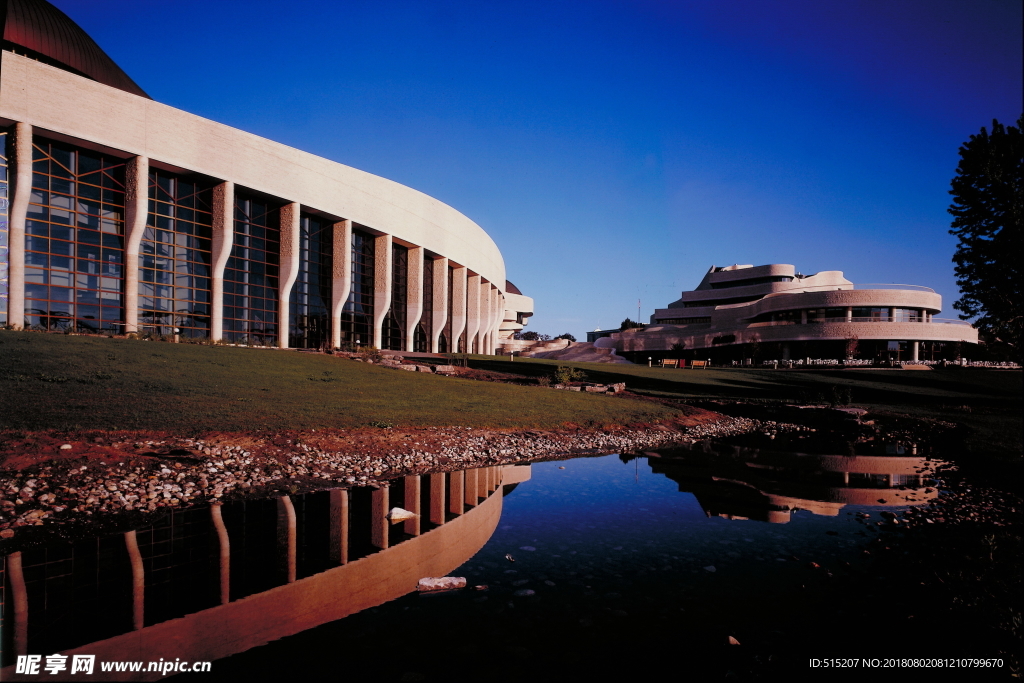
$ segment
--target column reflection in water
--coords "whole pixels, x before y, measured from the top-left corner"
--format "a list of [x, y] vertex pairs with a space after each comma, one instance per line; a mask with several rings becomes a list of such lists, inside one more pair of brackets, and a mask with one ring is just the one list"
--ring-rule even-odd
[[[112, 535], [26, 549], [6, 555], [2, 564], [0, 679], [8, 680], [16, 653], [96, 653], [98, 658], [142, 660], [179, 657], [192, 661], [217, 659], [351, 614], [414, 591], [419, 577], [444, 575], [467, 560], [489, 540], [501, 514], [502, 467], [471, 471], [481, 499], [467, 506], [464, 471], [400, 478], [378, 488], [341, 489], [171, 511], [153, 525]], [[390, 524], [387, 515], [390, 508], [403, 505], [421, 515], [412, 522]], [[457, 502], [461, 512], [444, 514], [446, 501]]]

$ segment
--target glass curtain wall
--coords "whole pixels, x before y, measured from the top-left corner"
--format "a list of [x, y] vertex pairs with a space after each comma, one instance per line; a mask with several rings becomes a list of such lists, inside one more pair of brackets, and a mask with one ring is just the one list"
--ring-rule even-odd
[[152, 169], [149, 174], [149, 203], [147, 223], [140, 246], [139, 291], [139, 323], [141, 332], [159, 335], [171, 335], [177, 332], [183, 337], [204, 338], [210, 335], [212, 218], [213, 202], [212, 184]]
[[422, 288], [422, 311], [420, 320], [415, 329], [413, 350], [417, 352], [430, 352], [429, 342], [433, 327], [433, 312], [432, 308], [434, 292], [433, 283], [433, 259], [424, 253]]
[[384, 338], [382, 348], [390, 350], [403, 351], [407, 314], [406, 310], [408, 286], [408, 248], [392, 243], [392, 279], [391, 300], [389, 310], [385, 317], [382, 330]]
[[224, 340], [230, 342], [263, 345], [272, 345], [276, 342], [278, 330], [277, 296], [279, 283], [280, 207], [238, 192], [235, 199], [235, 212], [233, 246], [224, 274]]
[[330, 344], [330, 306], [332, 295], [332, 267], [333, 235], [332, 224], [315, 217], [302, 215], [300, 219], [299, 260], [299, 272], [290, 294], [289, 321], [289, 346], [293, 348], [321, 348]]
[[26, 227], [26, 268], [25, 273], [26, 327], [48, 330], [74, 330], [82, 332], [120, 333], [123, 328], [124, 194], [125, 160], [94, 152], [36, 138], [33, 147], [33, 182]]
[[6, 325], [8, 321], [9, 253], [9, 217], [8, 147], [11, 137], [8, 129], [0, 128], [0, 325]]
[[353, 229], [351, 247], [352, 251], [351, 260], [352, 279], [350, 292], [341, 316], [341, 341], [347, 347], [355, 349], [361, 346], [371, 346], [373, 342], [372, 336], [374, 308], [373, 298], [374, 284], [375, 240], [373, 236], [361, 230]]

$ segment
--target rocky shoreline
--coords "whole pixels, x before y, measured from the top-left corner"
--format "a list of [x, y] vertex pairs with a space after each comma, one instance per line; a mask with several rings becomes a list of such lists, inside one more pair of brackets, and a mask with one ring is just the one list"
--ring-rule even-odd
[[98, 436], [86, 441], [48, 445], [60, 455], [31, 466], [0, 472], [0, 539], [12, 539], [27, 527], [52, 527], [93, 522], [130, 513], [156, 513], [164, 509], [201, 505], [225, 499], [255, 498], [329, 488], [371, 486], [402, 476], [590, 454], [632, 452], [761, 430], [767, 434], [810, 429], [796, 425], [709, 414], [715, 417], [692, 424], [648, 425], [630, 428], [508, 432], [460, 427], [378, 430], [374, 433], [344, 430], [262, 435], [246, 437], [178, 438], [127, 442]]

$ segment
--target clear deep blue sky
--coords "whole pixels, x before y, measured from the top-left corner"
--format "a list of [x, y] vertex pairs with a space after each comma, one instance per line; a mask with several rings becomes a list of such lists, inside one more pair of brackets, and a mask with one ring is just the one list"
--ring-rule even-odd
[[697, 284], [710, 265], [792, 263], [799, 271], [842, 270], [853, 282], [923, 284], [943, 294], [945, 317], [956, 317], [948, 191], [961, 144], [995, 118], [1008, 125], [1022, 113], [1022, 14], [1019, 0], [691, 0], [671, 1], [299, 0], [53, 0], [158, 101], [411, 186], [449, 204], [480, 224], [500, 246], [510, 279], [537, 302], [530, 329], [555, 335], [617, 325], [642, 303], [641, 320]]

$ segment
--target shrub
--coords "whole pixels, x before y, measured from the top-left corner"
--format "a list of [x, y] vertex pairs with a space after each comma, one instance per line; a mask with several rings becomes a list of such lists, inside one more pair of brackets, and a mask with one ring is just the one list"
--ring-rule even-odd
[[556, 384], [567, 385], [573, 381], [578, 381], [586, 378], [586, 374], [579, 369], [566, 366], [558, 366], [554, 374], [554, 380]]

